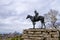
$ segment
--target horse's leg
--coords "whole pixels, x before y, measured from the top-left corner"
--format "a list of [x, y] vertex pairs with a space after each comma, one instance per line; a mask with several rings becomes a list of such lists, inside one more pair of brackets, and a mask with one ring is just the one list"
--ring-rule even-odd
[[41, 23], [41, 30], [43, 27], [43, 23]]
[[35, 22], [33, 22], [33, 29], [35, 29]]
[[45, 28], [46, 28], [45, 22], [43, 23]]

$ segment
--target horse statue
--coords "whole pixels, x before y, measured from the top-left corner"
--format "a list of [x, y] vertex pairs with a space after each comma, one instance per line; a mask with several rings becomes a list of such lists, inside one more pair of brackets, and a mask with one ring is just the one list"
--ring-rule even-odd
[[[30, 18], [31, 22], [32, 20], [33, 28], [35, 28], [35, 24], [37, 23], [34, 22], [41, 21], [41, 26], [42, 24], [41, 28], [42, 28], [44, 24], [45, 28], [46, 28], [44, 20], [44, 17], [42, 16], [37, 16], [39, 17], [35, 16], [28, 15], [26, 18], [26, 19]], [[35, 13], [37, 13], [36, 10]]]

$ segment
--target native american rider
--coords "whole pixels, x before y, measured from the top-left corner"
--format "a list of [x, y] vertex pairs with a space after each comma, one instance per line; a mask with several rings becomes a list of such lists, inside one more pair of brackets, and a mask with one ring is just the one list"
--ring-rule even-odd
[[35, 12], [34, 20], [37, 20], [39, 16], [39, 14], [35, 9], [34, 14]]

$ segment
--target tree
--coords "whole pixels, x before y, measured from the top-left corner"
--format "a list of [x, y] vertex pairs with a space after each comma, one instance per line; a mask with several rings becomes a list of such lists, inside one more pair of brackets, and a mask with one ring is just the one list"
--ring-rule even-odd
[[46, 14], [45, 15], [45, 19], [47, 19], [46, 22], [51, 22], [54, 28], [55, 27], [56, 28], [55, 24], [57, 20], [56, 15], [57, 17], [58, 11], [52, 9]]

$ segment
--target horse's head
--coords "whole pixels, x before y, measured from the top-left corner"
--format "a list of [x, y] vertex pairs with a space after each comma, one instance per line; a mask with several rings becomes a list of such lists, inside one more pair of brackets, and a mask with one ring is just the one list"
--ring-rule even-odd
[[30, 16], [29, 14], [26, 18], [26, 19], [30, 18]]

